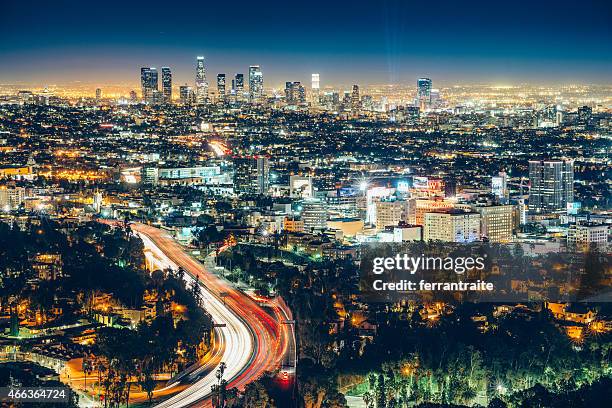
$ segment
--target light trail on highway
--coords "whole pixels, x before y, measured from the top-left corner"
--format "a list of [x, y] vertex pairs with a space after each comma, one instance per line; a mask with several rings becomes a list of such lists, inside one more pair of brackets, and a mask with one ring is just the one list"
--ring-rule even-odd
[[[225, 325], [216, 329], [218, 339], [223, 342], [224, 349], [220, 360], [226, 364], [224, 377], [228, 382], [228, 388], [235, 387], [242, 391], [248, 383], [257, 379], [266, 372], [274, 371], [279, 368], [287, 350], [289, 341], [294, 339], [292, 329], [278, 320], [281, 315], [276, 305], [271, 303], [272, 315], [268, 313], [251, 298], [228, 283], [210, 272], [207, 267], [193, 258], [165, 231], [145, 224], [133, 223], [130, 228], [141, 237], [146, 249], [152, 253], [160, 266], [176, 269], [181, 266], [186, 273], [185, 278], [189, 286], [194, 284], [197, 278], [201, 287], [203, 306], [212, 317], [215, 323]], [[211, 387], [218, 382], [215, 370], [211, 370], [187, 388], [155, 406], [161, 408], [177, 408], [196, 405], [210, 406]], [[172, 384], [164, 389], [172, 388]]]

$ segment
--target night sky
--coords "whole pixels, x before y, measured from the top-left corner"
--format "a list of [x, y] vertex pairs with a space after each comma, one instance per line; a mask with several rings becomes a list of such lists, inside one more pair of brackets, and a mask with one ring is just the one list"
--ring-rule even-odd
[[139, 83], [139, 66], [173, 67], [175, 83], [192, 82], [196, 55], [206, 55], [210, 82], [215, 73], [246, 73], [249, 64], [261, 64], [267, 86], [278, 85], [287, 80], [309, 81], [310, 72], [320, 72], [322, 85], [360, 83], [414, 83], [417, 76], [428, 76], [438, 83], [485, 83], [506, 84], [528, 82], [612, 83], [612, 0], [506, 0], [403, 1], [395, 0], [226, 1], [130, 1], [0, 0], [0, 82], [55, 83], [81, 81], [99, 84]]

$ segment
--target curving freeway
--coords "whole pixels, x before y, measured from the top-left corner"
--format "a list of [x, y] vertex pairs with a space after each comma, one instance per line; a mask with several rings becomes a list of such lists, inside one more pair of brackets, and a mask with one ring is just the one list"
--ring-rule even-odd
[[[216, 339], [221, 345], [220, 350], [221, 356], [215, 359], [219, 364], [222, 360], [226, 365], [224, 377], [228, 382], [228, 388], [237, 387], [240, 391], [250, 382], [255, 380], [267, 371], [277, 370], [294, 343], [294, 336], [291, 327], [283, 322], [283, 317], [287, 314], [274, 302], [270, 302], [268, 308], [272, 313], [268, 312], [256, 302], [224, 280], [211, 273], [207, 267], [193, 258], [165, 231], [145, 224], [133, 223], [130, 228], [141, 237], [147, 250], [150, 251], [160, 266], [176, 268], [181, 267], [187, 272], [185, 277], [189, 285], [200, 284], [203, 305], [218, 326], [216, 330]], [[216, 373], [208, 367], [203, 367], [189, 376], [204, 375], [189, 386], [156, 406], [160, 408], [175, 408], [198, 405], [210, 406], [211, 387], [217, 382]], [[171, 389], [175, 385], [168, 385], [164, 390]], [[211, 265], [209, 260], [205, 265]]]

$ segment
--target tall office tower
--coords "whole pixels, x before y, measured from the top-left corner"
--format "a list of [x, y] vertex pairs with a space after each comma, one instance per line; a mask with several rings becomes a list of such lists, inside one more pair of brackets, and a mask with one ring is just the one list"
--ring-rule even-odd
[[585, 124], [586, 123], [591, 119], [592, 113], [592, 108], [588, 106], [579, 107], [577, 111], [578, 115], [578, 119], [581, 123]]
[[305, 89], [298, 80], [294, 82], [286, 82], [285, 92], [286, 102], [289, 105], [296, 105], [305, 103]]
[[179, 87], [179, 94], [180, 100], [182, 104], [188, 104], [192, 102], [193, 98], [193, 91], [191, 87], [185, 84], [185, 85]]
[[206, 78], [206, 72], [204, 60], [204, 56], [198, 56], [196, 60], [196, 68], [195, 91], [196, 103], [201, 104], [206, 103], [208, 96], [208, 84]]
[[482, 237], [487, 239], [491, 242], [496, 243], [505, 243], [512, 242], [513, 238], [514, 218], [514, 213], [515, 207], [512, 205], [495, 205], [491, 206], [480, 206], [474, 207], [474, 210], [480, 214], [481, 226], [480, 225]]
[[143, 99], [146, 104], [150, 104], [154, 102], [154, 97], [155, 91], [158, 91], [158, 73], [156, 68], [152, 67], [141, 67], [141, 81], [142, 95]]
[[320, 75], [317, 73], [313, 73], [311, 78], [311, 82], [312, 102], [316, 105], [318, 105], [320, 97]]
[[417, 98], [416, 104], [422, 111], [430, 107], [431, 103], [432, 80], [428, 78], [419, 78], [417, 81]]
[[352, 91], [350, 99], [351, 103], [351, 110], [357, 112], [360, 108], [360, 99], [359, 86], [355, 84], [355, 85], [352, 86]]
[[169, 67], [161, 67], [162, 77], [162, 91], [163, 95], [164, 103], [172, 103], [172, 75], [171, 71]]
[[239, 73], [238, 72], [235, 76], [234, 81], [233, 80], [234, 84], [233, 86], [237, 99], [240, 100], [244, 97], [244, 75]]
[[260, 194], [264, 194], [268, 191], [269, 183], [269, 158], [261, 156], [247, 156], [243, 157], [236, 157], [233, 159], [234, 169], [234, 190], [239, 193]]
[[304, 224], [304, 230], [307, 232], [312, 232], [325, 230], [327, 227], [328, 212], [326, 202], [316, 199], [311, 199], [309, 200], [305, 200], [302, 204], [302, 208], [301, 217]]
[[224, 74], [218, 74], [217, 77], [217, 89], [218, 95], [220, 100], [225, 100], [226, 94], [226, 75]]
[[134, 103], [136, 103], [138, 98], [137, 95], [136, 91], [132, 90], [130, 92], [130, 101]]
[[95, 96], [96, 102], [99, 102], [102, 96], [102, 90], [100, 88], [96, 88], [95, 92]]
[[250, 98], [251, 102], [260, 102], [263, 98], [263, 75], [259, 65], [254, 65], [249, 67], [249, 86]]
[[507, 203], [509, 199], [509, 192], [507, 186], [507, 174], [504, 172], [499, 172], [498, 175], [491, 178], [491, 190], [492, 194], [498, 198], [501, 203]]
[[535, 160], [529, 162], [529, 178], [530, 182], [529, 199], [529, 211], [532, 213], [549, 213], [567, 210], [567, 205], [574, 202], [574, 165], [572, 160], [559, 160], [543, 161]]

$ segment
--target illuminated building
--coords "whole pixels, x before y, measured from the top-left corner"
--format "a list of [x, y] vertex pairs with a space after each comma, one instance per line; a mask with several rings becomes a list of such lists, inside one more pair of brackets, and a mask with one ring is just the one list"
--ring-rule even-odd
[[610, 226], [605, 224], [598, 224], [590, 222], [580, 222], [572, 224], [568, 227], [567, 240], [568, 245], [577, 247], [588, 248], [592, 245], [603, 247], [607, 246], [609, 238]]
[[352, 237], [359, 234], [363, 232], [364, 224], [364, 220], [357, 218], [332, 218], [327, 221], [327, 229], [332, 230], [341, 231], [344, 237]]
[[32, 263], [32, 267], [37, 274], [39, 279], [44, 280], [54, 280], [62, 276], [63, 266], [62, 258], [60, 254], [49, 254], [45, 253], [43, 254], [39, 254], [35, 256]]
[[300, 219], [292, 217], [285, 217], [284, 221], [283, 222], [283, 229], [288, 232], [299, 233], [305, 232], [304, 231], [304, 221]]
[[313, 182], [312, 177], [309, 176], [305, 177], [301, 176], [291, 175], [289, 183], [290, 191], [290, 197], [307, 199], [313, 197]]
[[244, 95], [244, 75], [239, 73], [237, 73], [234, 78], [232, 87], [236, 96], [238, 100], [242, 100], [242, 99]]
[[388, 226], [396, 226], [400, 224], [401, 221], [407, 221], [409, 206], [407, 201], [394, 200], [396, 201], [380, 201], [376, 202], [376, 229], [383, 229]]
[[141, 82], [142, 96], [144, 103], [148, 104], [152, 104], [154, 101], [155, 92], [158, 91], [158, 73], [156, 68], [152, 67], [141, 67]]
[[453, 208], [454, 204], [451, 202], [441, 199], [413, 198], [409, 200], [409, 210], [408, 223], [412, 225], [424, 225], [424, 217], [426, 213], [440, 210], [444, 210]]
[[190, 86], [186, 85], [182, 85], [179, 89], [179, 94], [180, 100], [182, 104], [188, 104], [192, 102], [194, 97], [193, 90]]
[[320, 76], [318, 73], [314, 73], [311, 77], [311, 82], [312, 102], [316, 105], [318, 105], [320, 96]]
[[33, 174], [33, 168], [29, 164], [25, 166], [18, 166], [4, 167], [0, 167], [0, 178], [24, 179], [32, 178]]
[[17, 208], [24, 202], [25, 198], [25, 188], [21, 187], [12, 187], [0, 186], [0, 210], [5, 211], [9, 211], [13, 210]]
[[196, 68], [195, 91], [195, 95], [196, 103], [201, 104], [206, 103], [208, 96], [208, 84], [206, 78], [206, 74], [205, 61], [203, 56], [198, 56], [196, 60]]
[[360, 97], [359, 86], [355, 84], [355, 85], [352, 86], [352, 90], [350, 98], [351, 108], [352, 111], [355, 112], [359, 111], [360, 107]]
[[251, 102], [258, 102], [262, 100], [264, 92], [263, 85], [263, 75], [259, 65], [254, 65], [249, 67], [249, 86], [250, 98]]
[[432, 80], [428, 78], [419, 78], [417, 81], [417, 105], [422, 111], [429, 108], [431, 105]]
[[163, 99], [164, 103], [172, 103], [172, 75], [171, 71], [169, 67], [161, 67], [162, 77], [162, 89]]
[[226, 92], [226, 75], [221, 73], [217, 75], [217, 88], [218, 96], [220, 100], [225, 100]]
[[491, 178], [491, 192], [503, 203], [507, 203], [509, 198], [509, 192], [507, 186], [507, 174], [504, 172], [500, 172], [498, 175]]
[[234, 189], [237, 193], [264, 194], [268, 191], [269, 183], [269, 158], [261, 156], [247, 156], [245, 157], [236, 157], [233, 159], [234, 169]]
[[401, 224], [393, 228], [393, 242], [402, 242], [421, 241], [423, 238], [423, 226], [416, 226], [405, 224]]
[[285, 87], [285, 97], [287, 105], [297, 105], [305, 103], [306, 99], [305, 96], [305, 92], [304, 88], [299, 81], [294, 82], [286, 82]]
[[446, 210], [448, 211], [433, 212], [425, 214], [424, 229], [424, 241], [430, 241], [453, 242], [464, 243], [478, 241], [481, 235], [480, 224], [480, 216], [478, 213], [468, 212], [461, 210]]
[[567, 210], [567, 205], [574, 202], [574, 165], [572, 160], [564, 160], [542, 161], [535, 160], [529, 162], [529, 178], [530, 182], [529, 199], [529, 211], [536, 214], [545, 213], [552, 213]]
[[578, 116], [578, 119], [581, 124], [585, 124], [591, 119], [592, 113], [592, 108], [591, 108], [587, 106], [583, 106], [577, 109]]
[[159, 172], [158, 168], [151, 166], [144, 166], [141, 170], [141, 183], [147, 185], [158, 185], [159, 181]]
[[101, 88], [96, 88], [95, 92], [95, 96], [96, 102], [99, 102], [102, 96], [102, 92]]
[[204, 179], [205, 183], [218, 178], [221, 174], [220, 166], [196, 166], [194, 167], [161, 168], [159, 168], [159, 179], [178, 179], [199, 177]]
[[302, 208], [301, 217], [304, 223], [304, 230], [310, 233], [318, 231], [324, 231], [327, 227], [328, 212], [324, 201], [313, 199], [311, 200], [307, 200], [302, 203]]
[[514, 216], [514, 206], [510, 205], [496, 205], [492, 206], [481, 206], [473, 208], [480, 214], [481, 226], [481, 233], [482, 237], [488, 239], [489, 242], [498, 243], [505, 243], [512, 242], [513, 238]]

